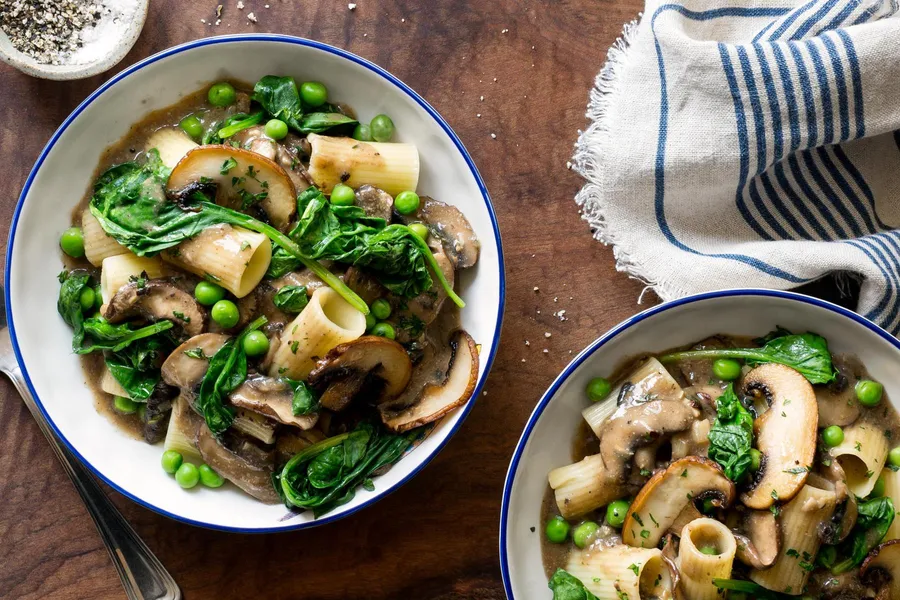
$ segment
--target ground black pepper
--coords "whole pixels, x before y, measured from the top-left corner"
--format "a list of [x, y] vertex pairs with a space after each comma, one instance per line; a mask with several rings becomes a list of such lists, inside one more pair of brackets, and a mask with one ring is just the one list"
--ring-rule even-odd
[[82, 33], [86, 28], [95, 26], [99, 20], [104, 7], [102, 2], [86, 0], [0, 0], [0, 28], [6, 33], [14, 47], [21, 52], [32, 57], [40, 63], [57, 65], [65, 63], [68, 56], [82, 46]]

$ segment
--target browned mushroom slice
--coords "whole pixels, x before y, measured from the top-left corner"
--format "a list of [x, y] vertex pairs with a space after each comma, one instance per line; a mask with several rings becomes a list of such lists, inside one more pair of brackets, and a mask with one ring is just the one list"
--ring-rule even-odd
[[781, 543], [781, 531], [776, 517], [771, 511], [759, 511], [751, 510], [744, 513], [739, 524], [733, 531], [735, 538], [738, 542], [736, 556], [740, 561], [754, 569], [761, 570], [771, 567], [777, 560]]
[[228, 339], [227, 335], [212, 333], [206, 333], [192, 337], [172, 351], [163, 363], [161, 370], [162, 378], [167, 384], [186, 390], [192, 390], [201, 382], [208, 368], [209, 360], [225, 343]]
[[424, 388], [414, 404], [396, 410], [387, 405], [380, 406], [382, 420], [388, 428], [396, 432], [402, 432], [434, 421], [467, 402], [473, 393], [477, 381], [479, 365], [478, 352], [474, 341], [465, 331], [459, 330], [453, 334], [450, 344], [453, 351], [446, 378], [441, 385], [430, 384]]
[[259, 376], [247, 378], [229, 397], [230, 402], [234, 405], [266, 416], [286, 425], [296, 426], [302, 429], [309, 429], [316, 425], [318, 414], [294, 415], [292, 405], [294, 391], [290, 385], [281, 379]]
[[276, 505], [280, 500], [273, 487], [271, 478], [274, 467], [274, 454], [261, 449], [248, 440], [229, 432], [224, 435], [224, 443], [220, 443], [212, 434], [204, 423], [198, 434], [197, 447], [204, 461], [214, 470], [252, 496], [263, 502]]
[[353, 397], [343, 397], [342, 393], [357, 393], [361, 386], [339, 383], [348, 378], [368, 377], [380, 379], [383, 383], [378, 402], [383, 402], [398, 396], [406, 387], [412, 374], [412, 365], [406, 350], [394, 340], [376, 336], [364, 336], [334, 348], [322, 359], [308, 376], [307, 381], [310, 385], [317, 388], [337, 386], [331, 393], [327, 389], [322, 396], [328, 396], [326, 401], [333, 406], [348, 404]]
[[366, 184], [359, 187], [356, 191], [356, 204], [364, 210], [367, 216], [381, 218], [388, 222], [391, 222], [394, 201], [390, 194], [369, 184]]
[[900, 539], [894, 539], [880, 545], [872, 550], [862, 564], [859, 573], [861, 581], [870, 581], [877, 590], [879, 599], [892, 600], [900, 598]]
[[410, 221], [420, 220], [425, 222], [431, 233], [441, 241], [444, 251], [457, 268], [467, 268], [472, 266], [477, 262], [480, 251], [480, 243], [469, 222], [460, 210], [456, 207], [425, 196], [420, 207], [414, 217]]
[[168, 319], [181, 326], [187, 335], [194, 336], [202, 333], [206, 325], [206, 313], [192, 295], [169, 282], [161, 280], [145, 280], [141, 279], [129, 283], [121, 287], [107, 305], [104, 316], [111, 323], [118, 323], [129, 318], [140, 316], [153, 321]]
[[208, 145], [199, 147], [187, 153], [172, 171], [167, 184], [167, 191], [176, 194], [194, 184], [203, 183], [217, 186], [216, 202], [238, 209], [245, 205], [251, 196], [258, 199], [258, 204], [275, 227], [282, 230], [287, 228], [296, 209], [296, 190], [291, 179], [282, 167], [266, 157], [251, 151], [230, 146]]
[[862, 366], [855, 357], [841, 356], [833, 356], [833, 365], [837, 373], [835, 379], [827, 385], [814, 386], [817, 401], [819, 418], [819, 428], [826, 428], [833, 425], [844, 427], [851, 424], [857, 420], [860, 414], [860, 406], [855, 391], [855, 386], [858, 380], [856, 373], [862, 371]]
[[352, 401], [355, 396], [360, 393], [365, 386], [369, 373], [359, 371], [352, 372], [345, 376], [332, 382], [326, 389], [321, 396], [319, 400], [321, 406], [327, 409], [335, 412], [339, 412], [345, 409]]
[[815, 455], [818, 415], [815, 392], [809, 382], [795, 370], [781, 364], [766, 364], [756, 368], [744, 377], [744, 394], [765, 398], [769, 408], [754, 423], [757, 447], [763, 456], [760, 468], [749, 490], [742, 494], [741, 499], [746, 506], [756, 509], [767, 509], [777, 500], [783, 502], [792, 499], [804, 485]]
[[836, 498], [836, 508], [830, 520], [819, 524], [817, 529], [819, 537], [824, 544], [835, 545], [842, 541], [849, 535], [856, 523], [858, 515], [858, 507], [856, 495], [851, 493], [847, 484], [846, 475], [839, 461], [832, 460], [828, 466], [820, 466], [818, 471], [809, 474], [807, 482], [817, 488], [834, 491]]
[[625, 544], [636, 547], [655, 548], [659, 542], [689, 503], [709, 499], [717, 506], [726, 507], [732, 503], [735, 495], [734, 485], [715, 462], [701, 457], [691, 456], [673, 462], [666, 470], [658, 472], [645, 484], [632, 503], [622, 528], [622, 537]]

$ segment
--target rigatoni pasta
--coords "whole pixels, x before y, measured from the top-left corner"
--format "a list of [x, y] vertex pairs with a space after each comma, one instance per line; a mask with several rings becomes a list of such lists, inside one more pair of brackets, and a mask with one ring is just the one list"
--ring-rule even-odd
[[272, 248], [271, 242], [265, 235], [229, 225], [220, 225], [208, 229], [173, 248], [162, 253], [163, 260], [216, 283], [240, 298], [244, 297], [257, 286], [265, 274], [271, 260]]
[[419, 175], [419, 156], [416, 146], [411, 144], [395, 143], [362, 142], [351, 138], [332, 137], [311, 134], [307, 137], [311, 145], [309, 173], [319, 188], [328, 193], [340, 182], [355, 188], [367, 183], [381, 189], [394, 196], [403, 191], [416, 191]]
[[[892, 499], [894, 507], [896, 513], [900, 512], [900, 471], [888, 467], [883, 470], [882, 475], [885, 480], [885, 496]], [[895, 514], [895, 517], [883, 541], [895, 539], [900, 539], [900, 514]]]
[[104, 364], [100, 381], [100, 386], [101, 390], [113, 396], [118, 396], [128, 398], [131, 396], [126, 389], [117, 381], [108, 368]]
[[714, 600], [725, 597], [723, 591], [713, 583], [713, 579], [726, 579], [730, 578], [737, 545], [733, 534], [724, 524], [712, 518], [699, 518], [685, 525], [682, 531], [676, 564], [680, 577], [680, 586], [686, 598], [693, 600]]
[[672, 583], [671, 575], [659, 549], [642, 549], [621, 545], [609, 547], [601, 547], [573, 551], [570, 555], [566, 570], [581, 581], [599, 600], [639, 600], [652, 597], [671, 597]]
[[552, 470], [548, 476], [549, 483], [555, 494], [556, 503], [561, 514], [567, 519], [580, 516], [607, 504], [616, 498], [615, 494], [610, 492], [608, 484], [608, 477], [602, 458], [599, 454], [587, 457], [576, 463]]
[[105, 233], [96, 217], [95, 218], [88, 207], [82, 212], [82, 231], [84, 244], [85, 256], [92, 265], [99, 267], [105, 258], [128, 253], [128, 249], [120, 244], [113, 238]]
[[858, 421], [852, 425], [844, 428], [844, 439], [841, 444], [831, 449], [830, 454], [839, 461], [847, 477], [847, 485], [852, 492], [859, 497], [867, 497], [875, 486], [879, 474], [885, 466], [889, 449], [889, 445], [883, 429], [875, 426], [870, 423]]
[[160, 257], [139, 257], [130, 252], [126, 253], [105, 258], [102, 263], [100, 279], [101, 294], [104, 305], [108, 304], [110, 300], [121, 287], [127, 284], [134, 278], [140, 277], [144, 274], [150, 279], [161, 278], [167, 271]]
[[305, 379], [314, 366], [316, 360], [326, 355], [328, 351], [340, 344], [355, 340], [365, 332], [365, 317], [330, 288], [322, 287], [315, 291], [306, 306], [294, 320], [286, 326], [278, 348], [273, 357], [269, 371], [272, 376], [284, 376], [294, 379]]
[[177, 452], [182, 455], [184, 461], [202, 463], [202, 458], [194, 443], [199, 425], [199, 416], [192, 414], [188, 399], [184, 395], [180, 395], [172, 402], [172, 411], [169, 422], [164, 443], [164, 450]]

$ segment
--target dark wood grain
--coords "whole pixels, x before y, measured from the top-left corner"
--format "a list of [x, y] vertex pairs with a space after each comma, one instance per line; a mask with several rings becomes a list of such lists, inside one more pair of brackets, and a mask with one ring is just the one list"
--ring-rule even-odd
[[[427, 98], [450, 123], [474, 157], [492, 195], [500, 223], [506, 257], [508, 292], [501, 349], [483, 395], [456, 438], [417, 478], [378, 504], [338, 523], [311, 531], [264, 536], [242, 536], [208, 531], [172, 522], [113, 494], [118, 506], [177, 579], [187, 598], [422, 599], [503, 599], [497, 551], [498, 522], [503, 481], [511, 452], [537, 399], [574, 353], [617, 322], [639, 310], [636, 300], [643, 286], [615, 271], [611, 251], [593, 240], [572, 199], [581, 182], [566, 166], [579, 129], [584, 127], [588, 91], [609, 46], [643, 4], [638, 0], [404, 0], [359, 0], [354, 12], [339, 0], [270, 1], [246, 0], [243, 13], [229, 0], [218, 28], [200, 22], [214, 20], [215, 1], [152, 0], [150, 15], [140, 40], [118, 69], [172, 45], [218, 33], [279, 32], [312, 38], [348, 49], [387, 68]], [[125, 597], [93, 525], [22, 403], [4, 379], [0, 393], [0, 598], [104, 599]], [[52, 133], [70, 111], [111, 74], [79, 82], [49, 82], [32, 79], [0, 65], [0, 214], [0, 238], [5, 242], [14, 205], [34, 160]], [[562, 323], [550, 313], [566, 308], [568, 320]], [[245, 18], [250, 9], [259, 17], [255, 26]], [[64, 207], [76, 201], [75, 197], [58, 199]]]

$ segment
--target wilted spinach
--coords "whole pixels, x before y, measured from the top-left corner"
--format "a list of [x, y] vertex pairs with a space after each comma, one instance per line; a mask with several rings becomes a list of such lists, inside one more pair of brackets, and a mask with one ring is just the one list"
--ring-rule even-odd
[[119, 352], [107, 352], [105, 358], [106, 365], [112, 375], [121, 386], [127, 391], [130, 398], [139, 401], [149, 399], [160, 379], [160, 359], [171, 351], [174, 344], [161, 334], [139, 340]]
[[749, 470], [752, 460], [750, 451], [752, 446], [753, 432], [753, 418], [740, 402], [733, 390], [733, 385], [729, 383], [723, 394], [716, 400], [717, 416], [708, 437], [710, 443], [707, 455], [721, 465], [727, 477], [736, 482], [741, 480]]
[[313, 413], [319, 410], [318, 395], [305, 382], [287, 379], [288, 384], [292, 387], [293, 391], [292, 406], [292, 411], [295, 416], [299, 416]]
[[303, 450], [290, 459], [273, 481], [279, 494], [290, 508], [312, 509], [316, 518], [352, 500], [358, 486], [367, 485], [374, 471], [398, 461], [417, 434], [413, 432], [398, 436], [364, 421], [353, 431], [326, 439]]
[[792, 334], [783, 329], [763, 338], [764, 344], [761, 348], [732, 349], [728, 348], [674, 352], [660, 357], [661, 362], [666, 363], [680, 360], [730, 358], [746, 360], [750, 365], [769, 363], [783, 364], [796, 370], [809, 380], [811, 384], [829, 383], [836, 377], [826, 339], [814, 333]]
[[298, 313], [302, 311], [308, 303], [308, 296], [306, 286], [299, 286], [287, 285], [282, 287], [274, 294], [272, 299], [275, 306], [285, 312], [290, 313]]
[[307, 114], [302, 117], [298, 131], [305, 134], [314, 133], [321, 133], [333, 128], [341, 127], [349, 129], [359, 122], [339, 112], [317, 112]]
[[231, 338], [210, 358], [208, 369], [202, 380], [195, 404], [196, 408], [203, 416], [210, 431], [217, 436], [223, 434], [233, 423], [235, 416], [235, 408], [224, 403], [225, 398], [246, 380], [247, 372], [247, 357], [243, 347], [243, 340], [249, 333], [258, 329], [268, 321], [264, 316], [260, 316], [248, 325], [237, 337]]
[[882, 497], [858, 503], [858, 515], [856, 524], [850, 535], [838, 548], [838, 555], [846, 557], [834, 565], [830, 571], [836, 575], [846, 572], [861, 565], [869, 552], [877, 546], [885, 536], [895, 517], [895, 509], [892, 499], [888, 497]]
[[84, 334], [84, 315], [80, 300], [81, 294], [85, 287], [90, 285], [90, 275], [79, 273], [69, 273], [64, 271], [60, 276], [61, 285], [57, 304], [58, 312], [66, 323], [74, 329], [73, 342], [73, 350], [78, 350], [82, 345]]
[[303, 104], [294, 79], [290, 77], [282, 77], [267, 75], [260, 79], [255, 86], [252, 99], [261, 105], [270, 117], [279, 119], [285, 122], [290, 128], [299, 133], [320, 133], [335, 127], [349, 127], [355, 125], [357, 121], [340, 113], [331, 105], [327, 104], [317, 108], [317, 112], [307, 112]]
[[553, 591], [553, 600], [598, 600], [596, 596], [587, 589], [581, 581], [563, 569], [557, 569], [549, 581], [548, 586]]

